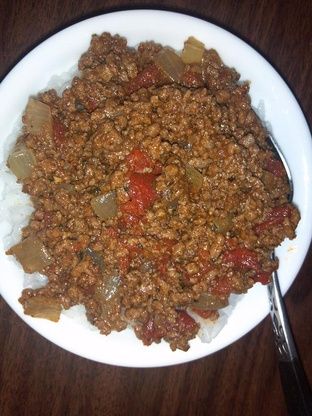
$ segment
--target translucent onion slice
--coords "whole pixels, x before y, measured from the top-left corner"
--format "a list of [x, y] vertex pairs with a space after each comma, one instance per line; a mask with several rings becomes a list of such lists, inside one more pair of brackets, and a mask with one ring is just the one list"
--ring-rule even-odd
[[180, 56], [178, 55], [172, 50], [168, 48], [164, 48], [155, 56], [154, 60], [156, 65], [174, 82], [179, 83], [184, 72], [185, 66]]
[[201, 295], [199, 299], [191, 305], [193, 307], [204, 310], [217, 310], [221, 308], [226, 307], [228, 304], [228, 299], [226, 298], [224, 299], [217, 296], [210, 294], [206, 293]]
[[26, 107], [25, 113], [23, 119], [27, 132], [36, 135], [41, 135], [46, 134], [52, 137], [53, 130], [53, 126], [52, 122], [53, 122], [51, 110], [49, 106], [35, 99], [30, 98]]
[[96, 215], [102, 220], [106, 220], [112, 218], [117, 215], [117, 207], [116, 192], [114, 191], [109, 192], [109, 193], [92, 198], [91, 203], [91, 205]]
[[217, 232], [222, 234], [226, 234], [229, 230], [230, 231], [233, 225], [233, 216], [230, 214], [229, 214], [224, 217], [219, 217], [214, 219], [213, 222], [214, 225]]
[[35, 157], [32, 151], [26, 147], [26, 145], [22, 143], [18, 143], [11, 153], [8, 158], [7, 164], [10, 169], [18, 179], [24, 179], [30, 176], [34, 167], [36, 163]]
[[198, 170], [193, 167], [189, 165], [187, 165], [185, 166], [186, 172], [186, 177], [191, 187], [191, 190], [194, 192], [198, 192], [201, 188], [203, 184], [203, 176]]
[[62, 309], [61, 303], [55, 299], [51, 299], [43, 296], [36, 296], [26, 300], [23, 304], [25, 314], [38, 318], [42, 318], [50, 320], [54, 322], [58, 322], [59, 320]]
[[121, 281], [120, 277], [116, 275], [117, 276], [112, 276], [106, 277], [103, 281], [95, 290], [95, 297], [100, 303], [104, 303], [110, 300], [117, 295], [118, 289], [120, 285]]
[[8, 250], [7, 254], [14, 255], [21, 264], [23, 268], [26, 273], [40, 272], [52, 262], [52, 260], [46, 248], [42, 242], [38, 238], [30, 236], [19, 243], [12, 247]]
[[182, 61], [186, 64], [201, 63], [203, 56], [204, 51], [205, 49], [205, 45], [201, 42], [199, 41], [195, 38], [191, 36], [185, 41], [183, 50], [181, 56]]

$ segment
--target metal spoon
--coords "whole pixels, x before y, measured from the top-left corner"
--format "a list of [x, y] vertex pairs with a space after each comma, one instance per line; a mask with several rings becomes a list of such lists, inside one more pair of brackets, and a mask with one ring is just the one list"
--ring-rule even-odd
[[[276, 346], [278, 354], [280, 376], [285, 398], [285, 400], [289, 416], [312, 416], [312, 396], [310, 386], [297, 350], [280, 289], [277, 272], [275, 271], [272, 276], [272, 282], [268, 284], [268, 289], [270, 304], [270, 313], [272, 320]], [[288, 199], [290, 203], [293, 198], [293, 182], [289, 166], [281, 150], [273, 137], [269, 135], [274, 150], [283, 164], [287, 174], [289, 185], [289, 194]], [[272, 256], [274, 259], [274, 251]]]

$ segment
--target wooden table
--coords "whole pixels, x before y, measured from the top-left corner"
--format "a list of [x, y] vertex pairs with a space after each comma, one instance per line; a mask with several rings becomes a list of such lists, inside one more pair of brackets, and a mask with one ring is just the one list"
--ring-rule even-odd
[[[47, 341], [24, 324], [0, 298], [0, 416], [83, 415], [145, 415], [202, 415], [273, 416], [286, 415], [269, 318], [265, 319], [260, 325], [233, 345], [206, 358], [187, 364], [165, 368], [145, 369], [131, 369], [114, 367], [89, 361], [65, 351]], [[311, 74], [312, 70], [312, 1], [268, 0], [212, 0], [208, 1], [192, 0], [161, 0], [157, 2], [112, 0], [107, 1], [89, 0], [43, 0], [39, 1], [15, 0], [0, 0], [0, 80], [17, 61], [39, 42], [58, 30], [84, 18], [120, 8], [139, 7], [165, 8], [192, 14], [225, 27], [246, 40], [265, 56], [283, 76], [297, 97], [310, 124], [312, 120]], [[311, 283], [312, 252], [311, 250], [299, 275], [286, 297], [286, 303], [297, 342], [308, 376], [312, 382], [312, 361], [311, 346], [312, 336], [311, 313], [312, 298]]]

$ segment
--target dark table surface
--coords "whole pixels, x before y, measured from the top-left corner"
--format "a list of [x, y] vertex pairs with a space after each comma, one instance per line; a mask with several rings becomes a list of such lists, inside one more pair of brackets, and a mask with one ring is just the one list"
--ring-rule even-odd
[[[164, 368], [144, 369], [119, 368], [93, 362], [67, 352], [49, 342], [25, 325], [0, 297], [0, 416], [39, 415], [226, 415], [278, 416], [286, 414], [271, 330], [271, 323], [268, 317], [252, 331], [234, 344], [206, 358], [186, 364]], [[192, 0], [143, 1], [51, 0], [0, 0], [0, 80], [17, 61], [35, 45], [56, 31], [84, 18], [122, 8], [163, 8], [192, 14], [222, 26], [246, 40], [265, 56], [283, 76], [295, 94], [310, 124], [312, 120], [312, 103], [311, 84], [312, 62], [312, 1], [278, 0], [212, 0], [208, 1]], [[312, 381], [312, 356], [311, 352], [312, 330], [310, 309], [312, 302], [311, 279], [312, 253], [311, 249], [300, 273], [286, 296], [286, 303], [299, 350], [310, 381]]]

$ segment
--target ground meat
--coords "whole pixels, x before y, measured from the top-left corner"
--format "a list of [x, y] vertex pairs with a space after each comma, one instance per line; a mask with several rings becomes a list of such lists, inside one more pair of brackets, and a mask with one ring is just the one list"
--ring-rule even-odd
[[[166, 340], [174, 351], [177, 347], [187, 351], [189, 340], [196, 336], [199, 326], [186, 310], [205, 295], [221, 306], [226, 305], [229, 294], [246, 292], [256, 282], [267, 283], [279, 262], [271, 260], [270, 251], [286, 238], [293, 238], [299, 218], [298, 210], [287, 201], [289, 187], [284, 169], [271, 150], [265, 130], [251, 107], [247, 83], [238, 83], [239, 76], [235, 70], [225, 66], [215, 50], [205, 50], [201, 64], [187, 65], [179, 83], [173, 83], [153, 60], [163, 46], [150, 42], [141, 43], [137, 49], [129, 48], [124, 38], [106, 33], [100, 36], [93, 35], [90, 48], [79, 60], [80, 74], [59, 98], [53, 89], [40, 95], [37, 99], [49, 106], [53, 119], [53, 135], [25, 133], [21, 139], [34, 154], [36, 163], [30, 176], [23, 180], [23, 190], [31, 195], [35, 208], [28, 225], [23, 230], [23, 239], [34, 236], [48, 253], [41, 271], [48, 276], [48, 284], [44, 288], [24, 291], [20, 300], [26, 313], [31, 313], [32, 298], [38, 297], [37, 308], [46, 299], [48, 303], [66, 308], [80, 303], [86, 307], [88, 319], [106, 335], [114, 330], [121, 331], [130, 325], [145, 345]], [[201, 316], [217, 320], [218, 313], [207, 306], [205, 310], [193, 309]], [[9, 253], [14, 254], [14, 246]]]

